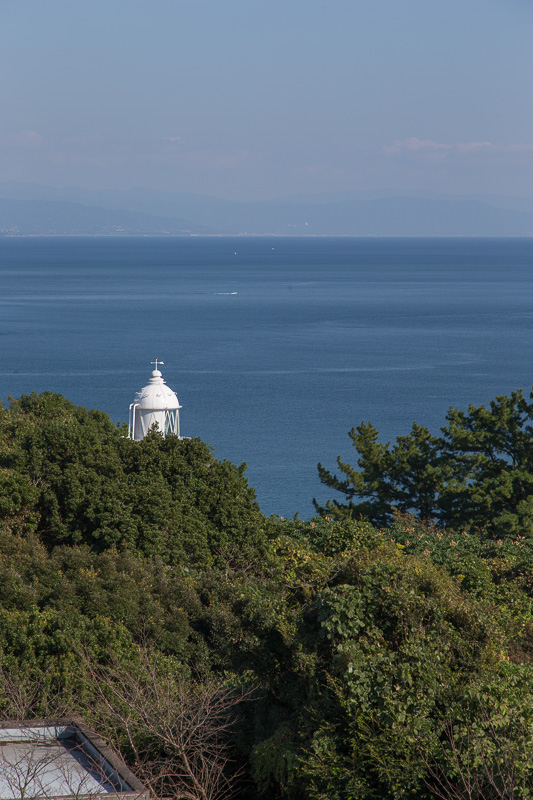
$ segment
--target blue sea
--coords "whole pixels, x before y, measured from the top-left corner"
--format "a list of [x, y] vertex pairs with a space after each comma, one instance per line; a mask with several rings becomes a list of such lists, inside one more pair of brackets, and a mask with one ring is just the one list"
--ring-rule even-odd
[[106, 411], [114, 421], [125, 421], [135, 392], [147, 383], [155, 357], [164, 360], [163, 377], [180, 398], [182, 435], [201, 437], [211, 444], [217, 457], [248, 465], [247, 475], [265, 514], [310, 517], [313, 496], [323, 502], [331, 493], [317, 481], [317, 461], [334, 470], [337, 454], [352, 462], [356, 456], [346, 432], [362, 420], [374, 422], [385, 441], [408, 432], [414, 420], [438, 432], [450, 405], [463, 408], [532, 384], [533, 300], [533, 239], [254, 238], [57, 238], [0, 238], [0, 397], [47, 390], [64, 394], [74, 403]]

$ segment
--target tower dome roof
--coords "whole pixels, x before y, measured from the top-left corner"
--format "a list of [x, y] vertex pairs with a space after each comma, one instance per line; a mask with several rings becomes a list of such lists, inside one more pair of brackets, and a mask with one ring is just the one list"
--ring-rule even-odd
[[181, 408], [176, 393], [166, 385], [161, 372], [157, 367], [157, 362], [156, 367], [152, 372], [148, 384], [144, 387], [136, 394], [134, 403], [141, 409], [164, 410], [172, 410]]

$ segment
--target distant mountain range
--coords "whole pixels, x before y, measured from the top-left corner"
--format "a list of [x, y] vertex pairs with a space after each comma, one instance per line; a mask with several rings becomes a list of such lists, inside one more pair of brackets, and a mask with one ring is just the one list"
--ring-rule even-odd
[[533, 236], [533, 198], [483, 197], [457, 197], [437, 195], [417, 196], [396, 196], [373, 192], [360, 192], [287, 198], [275, 201], [239, 202], [181, 192], [166, 192], [140, 188], [128, 190], [90, 190], [73, 187], [64, 189], [11, 181], [0, 184], [0, 235], [167, 235], [216, 234], [371, 236]]
[[113, 209], [74, 202], [51, 200], [10, 199], [0, 198], [0, 235], [131, 235], [182, 235], [206, 233], [211, 232], [199, 225], [177, 218], [166, 218], [141, 212], [124, 209]]

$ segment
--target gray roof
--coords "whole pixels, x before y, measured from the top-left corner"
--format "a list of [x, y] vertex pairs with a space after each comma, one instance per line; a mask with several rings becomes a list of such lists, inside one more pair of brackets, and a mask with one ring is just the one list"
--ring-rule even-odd
[[149, 792], [120, 759], [116, 756], [99, 736], [92, 731], [78, 718], [53, 720], [30, 720], [0, 723], [0, 800], [19, 800], [23, 798], [50, 798], [65, 800], [92, 798], [114, 798], [122, 800], [149, 800]]

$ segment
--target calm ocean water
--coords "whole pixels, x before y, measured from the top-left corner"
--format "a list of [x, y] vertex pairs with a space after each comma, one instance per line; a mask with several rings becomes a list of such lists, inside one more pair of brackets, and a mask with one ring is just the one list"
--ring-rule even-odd
[[114, 421], [125, 420], [135, 392], [146, 384], [155, 356], [166, 361], [163, 375], [182, 403], [182, 433], [209, 441], [218, 457], [248, 463], [248, 478], [265, 513], [312, 515], [312, 496], [324, 500], [330, 493], [317, 481], [317, 461], [333, 468], [337, 454], [354, 459], [346, 431], [363, 419], [374, 421], [385, 441], [409, 430], [413, 419], [437, 432], [449, 406], [486, 403], [496, 395], [533, 384], [531, 357], [533, 325], [533, 239], [480, 240], [464, 239], [112, 238], [0, 238], [0, 397], [45, 390], [63, 393], [76, 404], [104, 409]]

